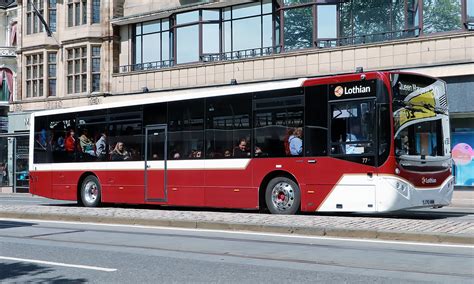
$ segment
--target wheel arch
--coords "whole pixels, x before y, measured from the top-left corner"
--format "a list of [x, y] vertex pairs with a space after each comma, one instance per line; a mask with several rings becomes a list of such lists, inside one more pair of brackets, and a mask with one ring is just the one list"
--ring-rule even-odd
[[[81, 198], [81, 187], [84, 180], [89, 176], [95, 176], [99, 181], [100, 184], [100, 180], [98, 176], [94, 173], [90, 171], [88, 171], [83, 173], [82, 173], [78, 181], [76, 188], [76, 196], [78, 204], [82, 206], [84, 205]], [[101, 194], [101, 198], [102, 200], [102, 196]]]
[[286, 171], [282, 170], [276, 170], [269, 173], [264, 177], [260, 183], [259, 190], [259, 207], [261, 211], [265, 211], [268, 209], [265, 200], [265, 194], [266, 188], [269, 182], [274, 178], [279, 176], [288, 178], [292, 180], [299, 186], [299, 184], [295, 176], [292, 174]]

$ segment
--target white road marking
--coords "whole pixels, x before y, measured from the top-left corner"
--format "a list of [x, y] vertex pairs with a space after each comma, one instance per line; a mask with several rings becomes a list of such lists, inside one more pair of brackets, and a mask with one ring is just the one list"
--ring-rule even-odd
[[105, 223], [82, 222], [64, 221], [37, 220], [29, 219], [18, 219], [0, 218], [0, 220], [15, 221], [41, 222], [44, 223], [68, 224], [77, 225], [86, 225], [110, 227], [133, 228], [153, 229], [175, 231], [199, 232], [220, 233], [232, 235], [239, 235], [237, 234], [245, 235], [266, 236], [290, 238], [301, 239], [333, 240], [338, 241], [357, 242], [376, 243], [387, 244], [423, 246], [442, 247], [465, 248], [474, 249], [474, 245], [461, 245], [455, 244], [433, 243], [413, 242], [403, 241], [397, 241], [374, 239], [366, 239], [344, 238], [338, 237], [316, 236], [311, 236], [291, 234], [258, 232], [240, 231], [232, 231], [208, 229], [187, 228], [171, 227], [154, 226], [134, 225], [129, 225]]
[[96, 267], [83, 265], [65, 264], [67, 263], [52, 262], [39, 260], [29, 259], [17, 258], [0, 256], [0, 259], [14, 261], [25, 262], [43, 264], [57, 266], [67, 267], [85, 269], [101, 271], [106, 272], [113, 272], [118, 270], [116, 269], [110, 268]]

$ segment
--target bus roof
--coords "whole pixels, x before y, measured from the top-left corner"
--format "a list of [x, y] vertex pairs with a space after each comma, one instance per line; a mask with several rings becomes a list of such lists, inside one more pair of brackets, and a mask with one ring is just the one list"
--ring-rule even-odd
[[[337, 75], [308, 78], [291, 79], [289, 80], [269, 81], [257, 83], [246, 83], [234, 85], [189, 88], [178, 90], [155, 91], [147, 93], [135, 93], [127, 97], [131, 99], [118, 102], [106, 103], [61, 109], [35, 111], [33, 116], [43, 116], [55, 114], [78, 112], [139, 105], [175, 101], [192, 99], [210, 97], [214, 97], [244, 93], [257, 92], [300, 87], [321, 84], [326, 84], [335, 83], [339, 81], [357, 80], [361, 73], [350, 73]], [[395, 73], [402, 74], [408, 72], [400, 72], [396, 71], [384, 72], [371, 71], [367, 72], [362, 72], [369, 78], [379, 77], [382, 73], [387, 74]], [[126, 97], [122, 93], [121, 98]], [[108, 97], [113, 99], [114, 95]], [[422, 75], [414, 73], [407, 73], [411, 74]]]

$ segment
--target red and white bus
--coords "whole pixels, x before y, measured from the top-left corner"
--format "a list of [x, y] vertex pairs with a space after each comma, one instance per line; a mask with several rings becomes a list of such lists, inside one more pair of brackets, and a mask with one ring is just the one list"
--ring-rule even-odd
[[409, 73], [389, 72], [358, 73], [318, 78], [289, 80], [150, 93], [132, 97], [124, 102], [32, 113], [30, 140], [30, 190], [32, 194], [63, 200], [75, 200], [86, 206], [97, 206], [101, 203], [119, 203], [249, 209], [266, 208], [272, 213], [292, 214], [298, 211], [363, 212], [384, 212], [412, 208], [445, 206], [450, 204], [454, 184], [451, 169], [449, 122], [445, 82], [438, 79]]

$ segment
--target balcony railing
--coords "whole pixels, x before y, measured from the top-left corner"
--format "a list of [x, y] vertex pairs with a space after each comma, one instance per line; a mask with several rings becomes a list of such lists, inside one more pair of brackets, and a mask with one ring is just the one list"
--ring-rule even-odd
[[158, 61], [142, 63], [127, 65], [120, 66], [119, 68], [114, 70], [115, 73], [125, 73], [137, 71], [158, 70], [156, 69], [167, 68], [174, 66], [174, 61], [172, 60], [166, 60], [164, 61]]
[[0, 57], [16, 57], [16, 47], [0, 47]]
[[316, 40], [315, 45], [319, 48], [329, 48], [339, 46], [344, 46], [364, 44], [371, 43], [387, 41], [406, 38], [419, 37], [421, 30], [420, 28], [413, 28], [411, 29], [385, 32], [366, 35], [347, 37], [334, 38], [320, 39]]
[[200, 59], [204, 62], [223, 61], [243, 59], [250, 58], [265, 56], [281, 53], [281, 46], [275, 47], [269, 47], [250, 49], [231, 52], [220, 53], [208, 54], [203, 55]]

